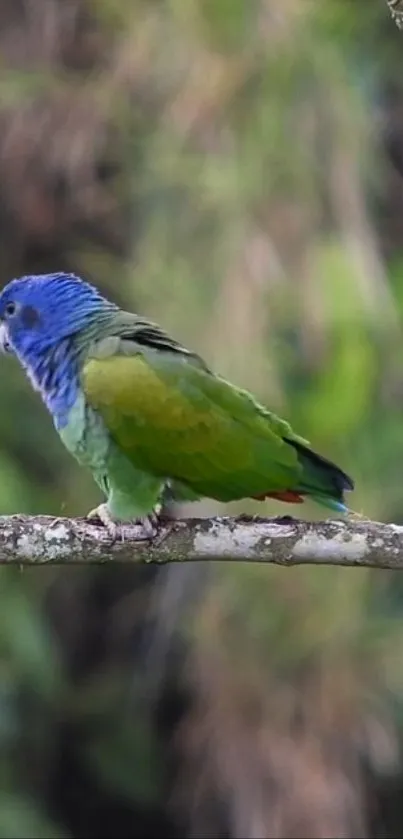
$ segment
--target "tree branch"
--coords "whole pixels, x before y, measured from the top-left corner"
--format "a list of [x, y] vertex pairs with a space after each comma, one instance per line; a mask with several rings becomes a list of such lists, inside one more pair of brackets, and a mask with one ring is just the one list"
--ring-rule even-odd
[[392, 17], [399, 29], [403, 29], [403, 4], [402, 0], [385, 0], [389, 8], [390, 13]]
[[250, 517], [177, 520], [164, 524], [154, 543], [125, 540], [113, 543], [103, 527], [83, 519], [16, 516], [0, 517], [0, 564], [32, 565], [43, 564], [69, 565], [74, 564], [98, 564], [112, 561], [137, 564], [211, 560], [230, 560], [268, 563], [286, 566], [306, 564], [374, 567], [388, 569], [403, 569], [403, 526], [352, 519], [318, 522], [307, 522], [289, 518], [269, 519]]

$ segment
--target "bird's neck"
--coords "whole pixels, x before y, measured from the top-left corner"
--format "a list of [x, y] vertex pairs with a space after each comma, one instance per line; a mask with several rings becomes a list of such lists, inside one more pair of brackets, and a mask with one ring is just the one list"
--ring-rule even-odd
[[80, 393], [80, 382], [79, 375], [90, 345], [103, 336], [114, 319], [116, 307], [112, 307], [96, 314], [80, 332], [62, 339], [54, 345], [41, 348], [36, 346], [35, 353], [24, 365], [35, 389], [41, 393], [42, 398], [53, 417], [56, 427], [61, 430], [67, 423], [70, 411], [74, 405]]
[[45, 404], [52, 415], [57, 428], [61, 428], [67, 424], [69, 412], [76, 401], [79, 391], [79, 384], [80, 354], [71, 339], [65, 339], [58, 344], [42, 353], [38, 351], [33, 359], [31, 358], [27, 367], [28, 374], [35, 389], [39, 391]]

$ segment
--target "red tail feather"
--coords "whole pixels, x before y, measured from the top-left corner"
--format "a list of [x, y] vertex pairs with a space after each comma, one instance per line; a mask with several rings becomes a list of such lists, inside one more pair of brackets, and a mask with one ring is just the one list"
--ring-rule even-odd
[[288, 490], [280, 492], [273, 492], [258, 496], [253, 496], [256, 500], [263, 501], [267, 498], [270, 498], [287, 503], [304, 503], [304, 498], [300, 494], [294, 491]]

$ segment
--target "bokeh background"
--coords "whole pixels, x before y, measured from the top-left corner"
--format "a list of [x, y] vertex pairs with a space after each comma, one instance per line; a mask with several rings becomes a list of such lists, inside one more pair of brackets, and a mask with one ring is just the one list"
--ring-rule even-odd
[[[153, 318], [233, 381], [248, 388], [356, 478], [352, 507], [369, 517], [403, 524], [403, 34], [394, 26], [384, 0], [3, 0], [0, 7], [0, 283], [25, 273], [72, 270], [93, 281], [120, 304]], [[386, 572], [325, 568], [284, 570], [235, 564], [223, 567], [0, 569], [0, 837], [249, 837], [399, 837], [403, 829], [403, 575]], [[99, 500], [93, 481], [65, 452], [44, 409], [13, 359], [2, 359], [0, 377], [0, 513], [82, 515]], [[241, 507], [268, 515], [294, 511], [274, 504]], [[323, 511], [305, 504], [302, 514], [319, 519]], [[206, 501], [195, 512], [206, 516], [218, 508]]]

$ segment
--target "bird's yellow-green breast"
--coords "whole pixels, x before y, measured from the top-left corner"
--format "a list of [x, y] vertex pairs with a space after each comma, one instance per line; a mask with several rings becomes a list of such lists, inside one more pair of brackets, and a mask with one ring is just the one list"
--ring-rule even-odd
[[139, 466], [188, 482], [202, 492], [227, 483], [225, 494], [238, 496], [263, 493], [271, 488], [286, 487], [301, 471], [295, 451], [284, 443], [279, 431], [292, 432], [287, 424], [267, 414], [244, 392], [181, 359], [172, 362], [155, 357], [150, 360], [139, 354], [131, 356], [118, 355], [102, 359], [90, 359], [84, 366], [82, 377], [84, 391], [91, 406], [101, 414], [111, 435]]

